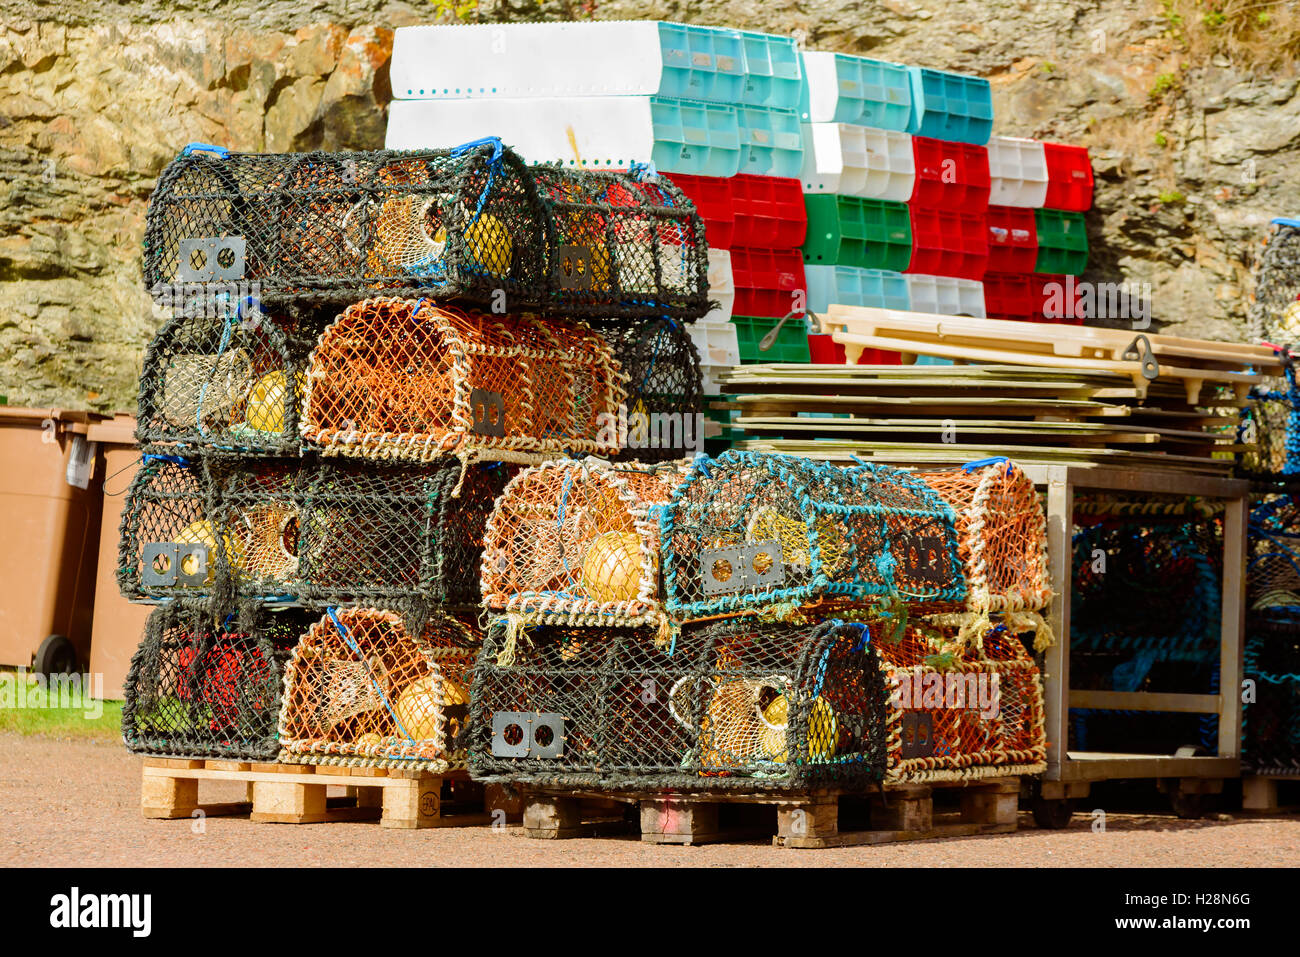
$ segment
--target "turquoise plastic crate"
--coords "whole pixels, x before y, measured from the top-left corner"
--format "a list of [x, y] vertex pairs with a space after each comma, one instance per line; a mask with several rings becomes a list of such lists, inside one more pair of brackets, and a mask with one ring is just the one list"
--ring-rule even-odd
[[736, 326], [741, 363], [810, 363], [811, 357], [807, 335], [808, 329], [806, 319], [801, 316], [794, 316], [787, 320], [770, 349], [760, 352], [759, 343], [781, 320], [777, 318], [748, 317], [732, 316], [731, 323]]
[[691, 174], [718, 177], [729, 177], [739, 172], [743, 153], [738, 113], [736, 106], [681, 99], [651, 97], [651, 115], [654, 128], [654, 141], [651, 158], [659, 172]]
[[732, 30], [672, 23], [659, 23], [659, 33], [663, 65], [663, 71], [659, 94], [663, 96], [728, 103], [741, 102], [746, 83], [745, 62], [745, 46], [739, 33]]
[[912, 90], [912, 114], [907, 132], [931, 138], [986, 145], [991, 135], [993, 122], [993, 105], [989, 81], [983, 78], [927, 68], [909, 67]]
[[799, 178], [803, 163], [802, 128], [796, 111], [746, 105], [739, 105], [737, 109], [741, 142], [740, 173], [790, 178]]
[[793, 38], [748, 31], [740, 31], [744, 52], [744, 89], [739, 101], [751, 105], [791, 109], [797, 104], [802, 86], [802, 72], [799, 50]]
[[[807, 67], [801, 90], [801, 116], [805, 122], [836, 122], [906, 132], [911, 121], [913, 98], [911, 74], [906, 66], [864, 57], [836, 53], [824, 56], [833, 63], [833, 77], [828, 77], [822, 69], [814, 78]], [[818, 119], [812, 120], [813, 98], [810, 92], [816, 92]], [[825, 120], [821, 118], [833, 102], [833, 110]], [[821, 88], [833, 79], [833, 87], [826, 89]], [[817, 90], [811, 91], [812, 84], [819, 86]]]
[[807, 309], [814, 313], [824, 313], [831, 304], [910, 311], [911, 305], [908, 280], [903, 274], [893, 271], [834, 265], [806, 265]]

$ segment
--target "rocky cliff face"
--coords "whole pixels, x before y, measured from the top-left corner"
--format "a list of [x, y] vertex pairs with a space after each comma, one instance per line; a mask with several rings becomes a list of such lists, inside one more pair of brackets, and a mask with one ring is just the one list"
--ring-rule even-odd
[[139, 260], [145, 208], [156, 175], [185, 143], [198, 139], [245, 151], [382, 147], [389, 91], [387, 69], [394, 27], [464, 14], [488, 20], [579, 17], [675, 19], [801, 33], [809, 46], [974, 72], [993, 82], [999, 132], [1088, 144], [1098, 178], [1095, 211], [1089, 214], [1092, 281], [1147, 283], [1153, 320], [1170, 330], [1225, 339], [1243, 336], [1250, 271], [1272, 216], [1300, 213], [1300, 83], [1286, 55], [1295, 24], [1257, 22], [1252, 45], [1226, 45], [1178, 11], [1200, 11], [1197, 0], [700, 0], [696, 2], [481, 2], [478, 10], [445, 0], [404, 3], [357, 0], [114, 3], [0, 0], [0, 186], [8, 192], [0, 216], [0, 389], [10, 403], [132, 409], [142, 349], [160, 322], [141, 286]]

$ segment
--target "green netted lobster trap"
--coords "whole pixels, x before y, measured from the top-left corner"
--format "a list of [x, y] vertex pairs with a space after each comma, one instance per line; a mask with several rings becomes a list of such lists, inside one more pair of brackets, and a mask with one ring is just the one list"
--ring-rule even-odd
[[149, 616], [141, 644], [133, 656], [125, 683], [122, 726], [126, 748], [133, 753], [173, 756], [274, 760], [279, 750], [277, 726], [285, 664], [308, 619], [297, 611], [261, 612], [252, 628], [232, 624], [231, 617], [213, 619], [205, 610], [175, 603], [156, 608]]
[[886, 691], [873, 644], [864, 626], [829, 621], [813, 625], [771, 624], [740, 620], [684, 630], [671, 649], [656, 644], [649, 629], [537, 626], [511, 646], [501, 625], [491, 628], [476, 665], [470, 698], [469, 767], [474, 779], [602, 788], [775, 789], [794, 787], [867, 785], [884, 774]]
[[144, 246], [144, 281], [157, 299], [192, 301], [195, 293], [216, 298], [249, 285], [266, 304], [347, 303], [377, 293], [463, 299], [495, 312], [535, 310], [554, 315], [697, 318], [708, 312], [704, 230], [692, 204], [671, 183], [653, 178], [644, 181], [622, 174], [526, 167], [516, 154], [491, 137], [452, 149], [329, 153], [243, 154], [193, 143], [162, 172], [148, 210]]
[[468, 709], [468, 689], [480, 640], [463, 620], [435, 612], [420, 626], [412, 627], [396, 612], [364, 608], [332, 608], [301, 637], [285, 670], [284, 692], [278, 727], [281, 744], [280, 760], [287, 763], [420, 769], [438, 773], [464, 766], [464, 735]]
[[1243, 759], [1246, 765], [1258, 773], [1300, 775], [1300, 622], [1252, 619], [1249, 623], [1244, 659], [1244, 677], [1254, 683], [1252, 698], [1245, 702], [1243, 710]]
[[376, 466], [363, 463], [316, 463], [309, 460], [251, 460], [221, 457], [189, 460], [173, 456], [148, 456], [129, 490], [123, 519], [118, 576], [124, 594], [131, 598], [203, 597], [224, 608], [239, 599], [318, 604], [344, 602], [388, 603], [408, 599], [467, 607], [478, 605], [483, 528], [494, 501], [515, 469], [505, 464], [484, 464], [463, 470], [456, 461], [433, 466]]
[[657, 461], [680, 459], [703, 449], [703, 389], [698, 351], [684, 326], [669, 319], [604, 326], [599, 331], [608, 343], [626, 378], [627, 398], [618, 426], [621, 452], [614, 458], [619, 461]]

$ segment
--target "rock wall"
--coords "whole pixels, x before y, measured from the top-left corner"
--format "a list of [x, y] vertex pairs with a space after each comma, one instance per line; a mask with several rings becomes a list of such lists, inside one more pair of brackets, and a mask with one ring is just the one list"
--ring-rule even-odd
[[[390, 92], [387, 72], [394, 27], [454, 16], [452, 0], [403, 3], [357, 0], [114, 3], [0, 0], [0, 187], [8, 191], [0, 219], [0, 392], [11, 403], [130, 410], [143, 347], [160, 322], [140, 284], [140, 241], [148, 197], [158, 172], [188, 141], [201, 140], [244, 151], [381, 147]], [[1096, 210], [1089, 214], [1090, 280], [1149, 284], [1152, 319], [1172, 331], [1221, 338], [1242, 337], [1251, 268], [1273, 215], [1300, 215], [1300, 93], [1293, 64], [1207, 52], [1173, 21], [1176, 0], [708, 0], [700, 2], [481, 2], [469, 18], [663, 18], [801, 33], [809, 46], [979, 73], [993, 82], [998, 132], [1089, 144], [1097, 174]]]

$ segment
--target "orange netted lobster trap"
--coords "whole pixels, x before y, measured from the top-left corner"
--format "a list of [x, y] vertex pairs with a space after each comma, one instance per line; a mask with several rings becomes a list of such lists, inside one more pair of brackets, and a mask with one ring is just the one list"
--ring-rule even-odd
[[607, 344], [584, 324], [468, 312], [422, 300], [378, 298], [350, 305], [322, 334], [309, 360], [302, 432], [305, 439], [328, 455], [428, 461], [441, 457], [532, 462], [566, 453], [615, 453], [618, 449], [617, 416], [625, 397], [624, 378]]
[[1038, 773], [1046, 769], [1046, 743], [1043, 687], [1039, 671], [1021, 638], [999, 625], [986, 634], [979, 650], [957, 639], [954, 629], [936, 629], [919, 622], [910, 623], [896, 639], [891, 622], [876, 622], [870, 625], [889, 694], [886, 737], [888, 757], [886, 780], [902, 784]]
[[707, 313], [707, 251], [702, 223], [689, 200], [667, 180], [614, 173], [527, 166], [495, 136], [451, 149], [328, 153], [244, 154], [193, 143], [162, 172], [148, 208], [144, 244], [144, 281], [156, 297], [213, 293], [237, 284], [254, 287], [267, 304], [346, 303], [374, 293], [463, 299], [483, 307], [624, 318], [666, 316], [689, 321]]
[[507, 484], [485, 526], [481, 592], [487, 608], [530, 622], [563, 623], [610, 627], [662, 622], [659, 581], [658, 525], [649, 510], [665, 502], [684, 472], [682, 464], [643, 465], [636, 463], [611, 464], [596, 459], [551, 461], [523, 470]]
[[471, 695], [468, 758], [472, 777], [479, 780], [609, 788], [677, 787], [707, 789], [866, 785], [882, 779], [885, 759], [885, 684], [869, 632], [858, 623], [775, 624], [736, 619], [685, 628], [671, 649], [653, 641], [652, 629], [540, 625], [526, 629], [516, 642], [500, 621], [491, 628], [476, 664]]
[[1053, 595], [1047, 560], [1047, 525], [1042, 500], [1031, 480], [1013, 463], [1002, 457], [974, 462], [958, 468], [915, 472], [916, 476], [948, 503], [955, 512], [960, 554], [968, 589], [963, 609], [947, 622], [961, 619], [964, 638], [976, 639], [989, 627], [990, 615], [999, 615], [1017, 626], [1032, 625], [1036, 630], [1036, 647], [1040, 650], [1052, 642], [1051, 631], [1039, 612], [1049, 605]]
[[420, 769], [438, 772], [465, 767], [463, 734], [468, 713], [468, 694], [474, 662], [481, 640], [464, 621], [438, 612], [427, 616], [424, 626], [409, 632], [404, 618], [395, 612], [365, 608], [332, 608], [301, 637], [285, 669], [284, 690], [279, 718], [280, 760], [287, 763]]

